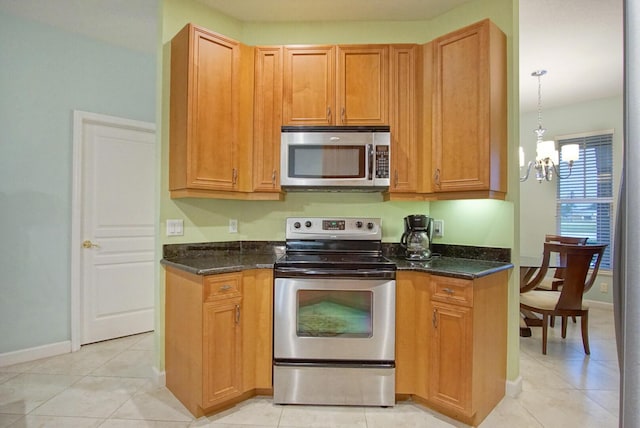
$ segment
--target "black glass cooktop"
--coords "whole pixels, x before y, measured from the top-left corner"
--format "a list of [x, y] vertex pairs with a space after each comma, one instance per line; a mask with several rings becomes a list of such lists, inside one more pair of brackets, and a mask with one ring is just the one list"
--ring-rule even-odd
[[287, 254], [278, 259], [275, 263], [276, 267], [289, 266], [302, 267], [327, 268], [329, 269], [333, 267], [342, 268], [394, 268], [396, 264], [382, 256], [367, 254], [345, 253], [315, 254], [302, 254], [297, 253], [293, 254]]

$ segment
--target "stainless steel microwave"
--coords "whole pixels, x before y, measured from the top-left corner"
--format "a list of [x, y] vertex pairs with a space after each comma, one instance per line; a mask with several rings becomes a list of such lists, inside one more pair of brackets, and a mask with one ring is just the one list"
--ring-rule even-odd
[[288, 191], [386, 191], [390, 184], [390, 132], [388, 126], [283, 126], [281, 130], [281, 187]]

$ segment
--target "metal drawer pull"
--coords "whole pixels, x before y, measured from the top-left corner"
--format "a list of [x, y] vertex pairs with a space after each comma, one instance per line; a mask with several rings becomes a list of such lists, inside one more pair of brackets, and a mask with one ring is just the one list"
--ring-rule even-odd
[[445, 288], [441, 290], [446, 293], [451, 295], [456, 293], [455, 292], [453, 289], [449, 288]]
[[219, 288], [221, 292], [222, 291], [227, 291], [233, 288], [232, 287], [231, 285], [224, 285]]
[[435, 309], [434, 308], [433, 313], [432, 321], [434, 328], [437, 328], [437, 309]]
[[238, 324], [240, 323], [240, 305], [236, 305], [235, 308], [235, 323]]

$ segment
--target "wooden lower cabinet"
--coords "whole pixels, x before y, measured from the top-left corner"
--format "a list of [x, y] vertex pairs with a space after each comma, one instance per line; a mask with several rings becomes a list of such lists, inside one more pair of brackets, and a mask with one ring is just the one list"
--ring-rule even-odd
[[470, 402], [471, 363], [472, 359], [468, 352], [473, 346], [471, 339], [472, 322], [471, 317], [471, 308], [446, 304], [438, 302], [432, 302], [432, 313], [433, 333], [431, 337], [431, 358], [429, 372], [429, 399], [433, 402], [465, 415], [469, 414], [471, 409]]
[[401, 271], [397, 273], [396, 376], [396, 393], [401, 397], [409, 395], [419, 402], [439, 412], [470, 425], [478, 425], [504, 397], [506, 383], [507, 293], [508, 270], [472, 280], [447, 277], [418, 272]]
[[196, 417], [221, 409], [271, 388], [271, 295], [273, 275], [271, 270], [255, 270], [204, 276], [192, 274], [166, 266], [165, 345], [166, 386], [185, 406]]
[[242, 366], [237, 362], [241, 360], [242, 351], [241, 316], [242, 310], [241, 303], [242, 299], [238, 297], [203, 304], [203, 403], [202, 407], [207, 408], [215, 405], [227, 399], [236, 397], [241, 394], [242, 384]]

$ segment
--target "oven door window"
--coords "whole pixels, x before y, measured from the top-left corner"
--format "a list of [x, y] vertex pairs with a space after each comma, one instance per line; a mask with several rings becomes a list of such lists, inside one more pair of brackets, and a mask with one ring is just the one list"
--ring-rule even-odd
[[370, 338], [373, 333], [372, 317], [373, 299], [373, 293], [369, 291], [335, 290], [328, 291], [320, 290], [297, 290], [297, 324], [296, 331], [298, 337], [331, 337]]
[[289, 147], [289, 157], [290, 161], [288, 175], [292, 178], [343, 179], [366, 178], [366, 145], [337, 146], [323, 145], [313, 145], [303, 146], [294, 145]]

